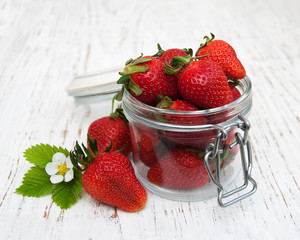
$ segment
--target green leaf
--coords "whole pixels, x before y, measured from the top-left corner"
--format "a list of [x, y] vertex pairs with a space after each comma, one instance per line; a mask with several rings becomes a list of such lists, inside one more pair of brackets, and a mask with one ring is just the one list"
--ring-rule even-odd
[[130, 80], [128, 85], [128, 89], [132, 90], [136, 95], [137, 96], [141, 95], [142, 93], [142, 89], [135, 83], [131, 80]]
[[79, 171], [74, 169], [74, 178], [72, 181], [68, 182], [62, 182], [56, 185], [55, 185], [52, 196], [53, 201], [62, 209], [67, 209], [69, 208], [76, 203], [79, 194], [80, 194], [82, 187], [82, 180], [81, 182], [82, 177], [82, 173]]
[[[170, 98], [167, 96], [166, 96], [162, 98], [159, 102], [156, 107], [159, 108], [164, 109], [174, 104], [174, 103], [171, 98]], [[157, 97], [158, 99], [158, 96]]]
[[149, 65], [144, 66], [134, 65], [130, 65], [129, 67], [128, 65], [128, 70], [127, 70], [130, 74], [142, 72], [146, 72], [149, 68]]
[[133, 58], [130, 58], [130, 59], [126, 61], [125, 66], [133, 62]]
[[135, 65], [138, 64], [151, 61], [153, 59], [151, 58], [140, 58], [136, 60], [135, 60], [133, 64]]
[[87, 137], [89, 146], [93, 153], [93, 155], [96, 155], [98, 152], [98, 147], [97, 140], [94, 138], [91, 139], [88, 134]]
[[181, 50], [183, 50], [183, 51], [192, 57], [193, 55], [193, 49], [191, 48], [185, 48]]
[[51, 146], [47, 144], [40, 144], [31, 147], [25, 150], [24, 155], [27, 161], [37, 166], [44, 167], [50, 162], [52, 161], [52, 156], [57, 152], [61, 152], [68, 156], [69, 154], [68, 150], [64, 149], [60, 147], [59, 148], [55, 146]]
[[41, 167], [34, 166], [26, 173], [23, 179], [22, 184], [22, 185], [15, 190], [15, 193], [22, 194], [20, 195], [31, 197], [40, 197], [46, 195], [50, 193], [53, 187], [53, 185], [50, 181], [50, 176], [46, 173], [44, 168], [39, 168]]
[[126, 75], [122, 75], [117, 82], [117, 84], [123, 84], [127, 82], [130, 78], [130, 74], [124, 74]]

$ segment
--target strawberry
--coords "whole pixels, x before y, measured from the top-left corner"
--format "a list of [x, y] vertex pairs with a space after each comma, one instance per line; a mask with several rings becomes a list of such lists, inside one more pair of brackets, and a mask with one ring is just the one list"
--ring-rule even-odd
[[90, 164], [83, 174], [82, 179], [82, 183], [85, 190], [91, 197], [99, 201], [119, 208], [126, 211], [133, 212], [139, 211], [145, 206], [147, 199], [147, 193], [137, 179], [134, 173], [134, 170], [129, 159], [123, 155], [117, 152], [104, 152], [96, 155], [94, 162]]
[[138, 136], [137, 147], [137, 151], [133, 153], [135, 159], [135, 156], [142, 162], [147, 166], [150, 167], [154, 165], [157, 161], [157, 153], [156, 148], [159, 142], [159, 140], [156, 136], [146, 132], [141, 132]]
[[178, 87], [179, 91], [184, 99], [196, 105], [197, 107], [207, 109], [218, 107], [232, 102], [232, 95], [230, 91], [229, 85], [226, 77], [219, 65], [212, 61], [208, 60], [200, 60], [196, 61], [191, 61], [188, 66], [183, 69], [178, 82]]
[[129, 159], [121, 153], [112, 151], [112, 144], [108, 147], [103, 152], [99, 152], [97, 148], [98, 144], [96, 139], [91, 139], [88, 135], [88, 140], [91, 150], [87, 149], [82, 143], [82, 148], [76, 141], [76, 146], [70, 153], [70, 157], [73, 164], [76, 168], [84, 172], [82, 176], [82, 184], [86, 192], [93, 198], [104, 203], [114, 206], [126, 211], [133, 212], [141, 210], [145, 206], [147, 199], [147, 193], [136, 177], [131, 163]]
[[165, 64], [167, 65], [171, 65], [171, 61], [173, 57], [180, 56], [188, 56], [188, 55], [192, 56], [193, 54], [193, 50], [189, 48], [190, 49], [182, 49], [176, 48], [168, 49], [164, 51], [161, 47], [160, 44], [157, 44], [158, 50], [158, 52], [153, 56], [156, 57], [160, 60]]
[[[165, 122], [168, 122], [173, 124], [192, 125], [203, 125], [208, 123], [208, 119], [203, 116], [195, 114], [193, 115], [185, 113], [187, 111], [197, 111], [198, 109], [196, 106], [184, 100], [177, 100], [173, 101], [167, 97], [158, 96], [158, 99], [161, 99], [157, 106], [158, 108], [174, 110], [173, 112], [168, 113], [164, 113], [160, 115], [155, 116]], [[168, 139], [172, 141], [186, 146], [190, 146], [202, 149], [204, 150], [207, 145], [214, 140], [215, 134], [213, 130], [208, 131], [186, 132], [163, 131], [162, 135]], [[184, 112], [180, 115], [179, 112]]]
[[205, 167], [203, 158], [199, 156], [199, 152], [191, 150], [180, 146], [172, 149], [167, 153], [155, 164], [150, 169], [147, 174], [149, 181], [157, 185], [165, 187], [181, 189], [189, 189], [198, 188], [206, 184], [210, 179]]
[[233, 101], [237, 100], [240, 96], [241, 98], [241, 93], [239, 91], [235, 86], [229, 85], [230, 89], [231, 92], [233, 97]]
[[[233, 115], [233, 111], [226, 110], [218, 113], [214, 114], [209, 117], [210, 121], [214, 124], [217, 124], [225, 121], [229, 119], [234, 117], [234, 116], [238, 114], [239, 113], [234, 113]], [[231, 85], [231, 82], [229, 82], [229, 86], [231, 93], [233, 97], [233, 101], [234, 101], [241, 97], [241, 93], [235, 85]]]
[[[123, 72], [119, 73], [123, 76], [116, 82], [125, 86], [135, 98], [144, 103], [152, 106], [156, 106], [156, 96], [160, 94], [168, 96], [172, 99], [177, 99], [179, 95], [176, 82], [169, 78], [164, 72], [163, 63], [156, 58], [149, 56], [145, 57], [141, 57], [135, 60], [128, 60]], [[116, 95], [116, 100], [121, 100], [122, 96], [122, 91]]]
[[[164, 114], [160, 116], [162, 120], [173, 123], [180, 124], [191, 124], [196, 122], [194, 121], [198, 121], [203, 120], [198, 118], [187, 116], [187, 114], [186, 113], [180, 114], [175, 113], [177, 112], [196, 111], [199, 109], [196, 106], [184, 100], [177, 100], [173, 101], [167, 96], [163, 97], [162, 95], [158, 95], [157, 98], [159, 101], [156, 107], [162, 109], [166, 109], [175, 110], [169, 114], [165, 113]], [[157, 114], [156, 117], [158, 116]]]
[[162, 95], [158, 95], [156, 99], [160, 100], [156, 107], [158, 108], [165, 109], [170, 109], [178, 111], [197, 111], [198, 109], [196, 106], [184, 100], [177, 100], [173, 101], [167, 96], [163, 97]]
[[[106, 147], [109, 147], [112, 141], [112, 151], [115, 151], [123, 149], [122, 152], [126, 157], [131, 151], [130, 133], [127, 120], [123, 113], [122, 109], [118, 108], [115, 112], [108, 116], [98, 119], [91, 123], [88, 129], [88, 136], [97, 140], [98, 146], [98, 151], [100, 152], [104, 151]], [[88, 146], [89, 148], [89, 142], [87, 142]]]
[[210, 39], [207, 35], [203, 38], [207, 41], [203, 44], [202, 43], [196, 53], [196, 56], [201, 56], [209, 54], [208, 56], [203, 57], [203, 59], [206, 59], [211, 60], [219, 64], [222, 68], [225, 74], [228, 78], [235, 79], [241, 79], [245, 77], [246, 73], [245, 69], [240, 61], [237, 57], [237, 55], [234, 49], [226, 42], [222, 40], [214, 40], [214, 36], [212, 33]]

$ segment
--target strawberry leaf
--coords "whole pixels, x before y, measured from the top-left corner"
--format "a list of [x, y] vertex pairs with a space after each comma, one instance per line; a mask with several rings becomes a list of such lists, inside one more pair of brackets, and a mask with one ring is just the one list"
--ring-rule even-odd
[[167, 96], [166, 96], [162, 98], [159, 102], [156, 107], [158, 108], [165, 109], [174, 104], [174, 103], [171, 98], [170, 98]]
[[142, 89], [135, 83], [131, 80], [130, 80], [127, 87], [128, 87], [128, 89], [132, 90], [136, 95], [137, 96], [141, 95], [142, 93]]
[[53, 187], [53, 185], [50, 181], [50, 176], [46, 173], [44, 168], [39, 168], [41, 167], [34, 166], [26, 173], [23, 179], [22, 184], [22, 185], [15, 190], [15, 193], [22, 194], [20, 195], [31, 197], [40, 197], [46, 195], [50, 193]]
[[158, 52], [151, 57], [158, 57], [163, 56], [161, 55], [165, 52], [162, 48], [158, 42], [157, 44]]
[[133, 58], [130, 58], [130, 59], [126, 61], [125, 66], [133, 62]]
[[192, 57], [193, 55], [193, 49], [191, 48], [185, 48], [181, 50], [183, 50], [183, 51]]
[[82, 177], [82, 173], [79, 171], [74, 169], [74, 178], [72, 181], [68, 182], [62, 182], [56, 185], [55, 185], [52, 196], [53, 201], [62, 209], [67, 209], [69, 208], [76, 203], [79, 194], [80, 194], [82, 187], [82, 183], [81, 181]]
[[117, 84], [123, 84], [127, 82], [130, 78], [130, 74], [124, 74], [126, 75], [122, 75], [117, 82]]
[[138, 59], [134, 61], [133, 65], [140, 64], [141, 63], [148, 62], [152, 60], [152, 58], [138, 58]]
[[40, 144], [38, 145], [32, 146], [32, 147], [25, 150], [24, 155], [27, 161], [37, 166], [44, 167], [52, 160], [52, 156], [57, 152], [61, 152], [68, 156], [69, 154], [68, 150], [64, 149], [60, 147], [59, 148], [55, 146], [51, 146], [47, 144]]

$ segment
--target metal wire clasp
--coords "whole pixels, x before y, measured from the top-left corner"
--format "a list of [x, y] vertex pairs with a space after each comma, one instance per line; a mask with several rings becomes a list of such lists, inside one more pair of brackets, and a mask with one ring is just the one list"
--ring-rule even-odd
[[[206, 153], [204, 159], [206, 169], [211, 179], [218, 188], [218, 202], [221, 207], [226, 207], [235, 203], [253, 194], [257, 189], [257, 184], [255, 180], [251, 177], [252, 163], [252, 153], [250, 141], [248, 141], [248, 134], [250, 127], [250, 123], [247, 119], [240, 115], [237, 117], [242, 121], [240, 122], [234, 123], [219, 129], [214, 144], [209, 144], [206, 149]], [[242, 169], [244, 183], [235, 189], [225, 192], [223, 187], [220, 181], [220, 167], [221, 163], [220, 159], [220, 155], [223, 151], [220, 146], [221, 142], [227, 139], [228, 131], [234, 127], [238, 127], [244, 132], [243, 137], [238, 131], [235, 135], [235, 141], [228, 147], [232, 148], [238, 145], [240, 150]], [[252, 185], [252, 188], [248, 191], [243, 193], [232, 199], [225, 202], [223, 200], [227, 198], [242, 191], [248, 187], [249, 181]], [[212, 172], [209, 163], [212, 160], [216, 162], [216, 169], [215, 173]], [[247, 150], [245, 152], [245, 145]]]

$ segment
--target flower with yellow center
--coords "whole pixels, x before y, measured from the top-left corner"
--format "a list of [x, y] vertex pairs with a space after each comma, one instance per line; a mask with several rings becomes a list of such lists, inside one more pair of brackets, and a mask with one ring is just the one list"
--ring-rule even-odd
[[52, 158], [52, 162], [48, 163], [45, 168], [45, 170], [50, 177], [50, 181], [54, 184], [64, 181], [67, 182], [71, 181], [74, 177], [73, 165], [71, 161], [69, 156], [67, 157], [62, 153], [58, 152], [54, 154]]

